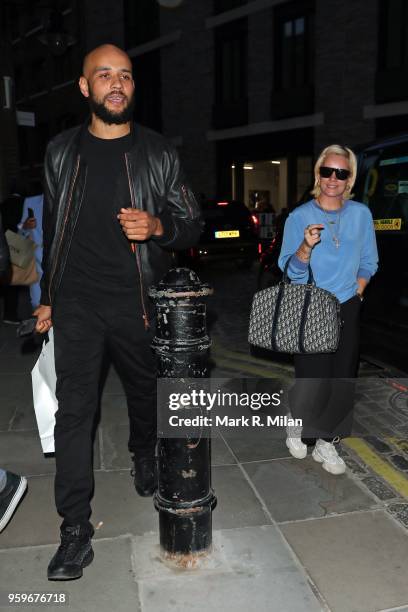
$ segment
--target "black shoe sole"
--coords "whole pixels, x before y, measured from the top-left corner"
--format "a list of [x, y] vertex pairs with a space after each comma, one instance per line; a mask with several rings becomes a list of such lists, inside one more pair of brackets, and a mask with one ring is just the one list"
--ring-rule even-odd
[[49, 571], [47, 575], [48, 580], [53, 581], [66, 581], [80, 579], [83, 575], [83, 569], [91, 564], [94, 558], [94, 553], [92, 547], [91, 549], [84, 558], [84, 560], [81, 568], [79, 568], [78, 573], [73, 575], [68, 576], [61, 573], [50, 574]]

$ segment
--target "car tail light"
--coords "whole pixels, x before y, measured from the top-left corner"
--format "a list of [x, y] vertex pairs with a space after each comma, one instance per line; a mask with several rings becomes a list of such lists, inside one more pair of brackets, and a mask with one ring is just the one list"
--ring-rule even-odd
[[228, 206], [229, 203], [227, 202], [221, 201], [223, 202], [217, 202], [217, 205], [220, 206]]
[[256, 214], [252, 214], [251, 217], [252, 222], [255, 228], [258, 228], [259, 224], [259, 219]]
[[262, 244], [260, 243], [258, 243], [258, 254], [260, 254], [261, 256], [262, 252]]

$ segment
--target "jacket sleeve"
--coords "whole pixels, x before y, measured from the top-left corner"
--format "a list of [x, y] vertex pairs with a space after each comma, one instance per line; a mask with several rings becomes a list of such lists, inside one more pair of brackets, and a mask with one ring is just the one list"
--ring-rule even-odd
[[297, 257], [296, 252], [300, 245], [304, 237], [304, 229], [292, 213], [287, 219], [285, 224], [283, 240], [280, 254], [278, 262], [279, 267], [283, 271], [288, 260], [289, 260], [288, 275], [290, 279], [302, 283], [307, 281], [308, 277], [308, 264], [302, 261]]
[[43, 252], [42, 265], [43, 275], [40, 282], [41, 292], [41, 305], [50, 305], [49, 290], [49, 279], [51, 264], [49, 254], [53, 236], [52, 220], [56, 194], [56, 174], [53, 165], [53, 158], [50, 145], [49, 143], [46, 151], [44, 163], [44, 191], [43, 214], [42, 222], [43, 236]]
[[162, 248], [173, 250], [183, 250], [195, 245], [198, 241], [202, 228], [200, 208], [193, 193], [185, 181], [178, 154], [175, 150], [166, 151], [163, 163], [163, 169], [166, 192], [166, 204], [162, 212], [157, 215], [161, 222], [164, 232], [162, 236], [153, 238]]
[[10, 264], [9, 253], [9, 249], [7, 241], [4, 233], [1, 216], [0, 214], [0, 275], [5, 274], [8, 270]]

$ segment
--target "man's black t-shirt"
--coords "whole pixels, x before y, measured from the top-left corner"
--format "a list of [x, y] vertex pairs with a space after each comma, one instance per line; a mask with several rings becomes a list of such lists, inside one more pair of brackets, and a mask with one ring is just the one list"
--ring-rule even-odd
[[133, 290], [138, 291], [139, 285], [139, 274], [135, 255], [131, 249], [131, 244], [124, 233], [117, 217], [121, 207], [130, 207], [131, 203], [125, 156], [131, 145], [131, 135], [113, 139], [105, 139], [97, 138], [87, 131], [81, 143], [80, 155], [87, 167], [85, 191], [61, 284], [60, 293], [66, 295], [98, 294]]

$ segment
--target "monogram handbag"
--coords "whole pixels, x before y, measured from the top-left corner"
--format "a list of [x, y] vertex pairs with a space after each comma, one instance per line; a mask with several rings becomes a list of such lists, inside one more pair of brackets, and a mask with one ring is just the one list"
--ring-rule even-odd
[[9, 247], [11, 263], [21, 268], [26, 268], [31, 265], [31, 262], [35, 254], [36, 245], [30, 238], [26, 238], [10, 230], [6, 230], [5, 235]]
[[296, 354], [331, 353], [337, 350], [341, 331], [340, 303], [334, 295], [326, 290], [316, 287], [311, 268], [309, 263], [309, 275], [307, 284], [292, 284], [287, 274], [289, 259], [285, 267], [282, 281], [278, 284], [255, 293], [252, 304], [250, 317], [248, 342], [255, 346], [280, 352]]

